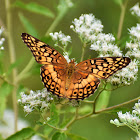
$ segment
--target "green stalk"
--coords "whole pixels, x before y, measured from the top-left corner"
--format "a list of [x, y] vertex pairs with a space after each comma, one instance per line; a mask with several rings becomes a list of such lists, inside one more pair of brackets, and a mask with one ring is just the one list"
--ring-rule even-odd
[[60, 11], [57, 17], [56, 17], [54, 21], [49, 28], [45, 34], [45, 36], [48, 36], [51, 31], [52, 33], [58, 24], [62, 19], [67, 12], [68, 10], [68, 8], [64, 8], [66, 9], [61, 12]]
[[124, 22], [124, 18], [127, 5], [128, 1], [129, 0], [126, 0], [124, 4], [121, 5], [121, 11], [119, 23], [118, 30], [117, 37], [118, 41], [121, 37], [123, 24]]
[[84, 43], [82, 49], [82, 53], [80, 62], [82, 62], [84, 57], [86, 45], [86, 43]]
[[[7, 36], [9, 51], [10, 58], [10, 62], [11, 64], [15, 62], [16, 58], [14, 44], [12, 37], [13, 36], [12, 31], [12, 23], [11, 18], [12, 20], [11, 15], [10, 7], [11, 9], [10, 4], [10, 0], [5, 0], [5, 4], [7, 15]], [[13, 104], [14, 114], [15, 118], [14, 116], [15, 120], [14, 121], [15, 129], [15, 133], [17, 130], [17, 126], [18, 112], [17, 103], [16, 92], [17, 88], [14, 86], [14, 88], [12, 92], [12, 98]], [[13, 85], [17, 85], [16, 77], [17, 75], [17, 70], [15, 67], [12, 72], [12, 81]]]
[[21, 71], [17, 77], [17, 81], [19, 81], [25, 78], [28, 72], [32, 67], [35, 61], [34, 62], [34, 58], [33, 56], [25, 68]]

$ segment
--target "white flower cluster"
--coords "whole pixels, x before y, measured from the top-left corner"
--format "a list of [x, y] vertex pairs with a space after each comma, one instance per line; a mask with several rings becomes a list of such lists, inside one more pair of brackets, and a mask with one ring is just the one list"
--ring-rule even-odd
[[119, 127], [120, 126], [125, 126], [125, 125], [131, 128], [133, 128], [131, 129], [140, 135], [140, 100], [137, 101], [139, 102], [134, 104], [136, 105], [133, 107], [134, 111], [133, 109], [132, 114], [129, 112], [127, 112], [123, 114], [122, 111], [118, 112], [118, 116], [120, 120], [120, 122], [118, 119], [112, 120], [110, 120], [110, 124], [111, 123]]
[[2, 33], [3, 33], [4, 29], [2, 26], [0, 29], [0, 50], [4, 50], [3, 44], [5, 40], [5, 38], [1, 37]]
[[112, 34], [108, 34], [101, 33], [97, 34], [95, 38], [92, 41], [90, 49], [93, 50], [97, 51], [99, 53], [99, 57], [103, 57], [116, 56], [121, 57], [123, 55], [120, 49], [117, 45], [114, 44], [115, 39], [113, 35]]
[[129, 85], [135, 81], [137, 80], [138, 66], [139, 60], [138, 62], [135, 58], [135, 60], [131, 61], [129, 65], [125, 68], [124, 68], [121, 70], [117, 72], [112, 76], [107, 79], [107, 82], [110, 82], [114, 85]]
[[78, 20], [76, 17], [72, 23], [75, 25], [71, 25], [70, 28], [74, 30], [72, 31], [75, 31], [81, 38], [83, 40], [89, 42], [87, 41], [91, 41], [91, 39], [95, 37], [96, 34], [100, 33], [103, 29], [103, 25], [102, 25], [100, 20], [96, 19], [94, 15], [92, 14], [82, 14], [79, 18]]
[[126, 56], [133, 57], [137, 59], [140, 59], [140, 24], [136, 24], [138, 25], [136, 27], [132, 27], [129, 31], [130, 33], [131, 41], [126, 43], [126, 48], [128, 48], [128, 53], [127, 51]]
[[140, 17], [140, 10], [139, 3], [136, 4], [130, 9], [132, 14], [137, 16]]
[[55, 46], [58, 46], [58, 42], [60, 42], [65, 48], [67, 46], [70, 41], [71, 43], [71, 38], [68, 34], [66, 37], [66, 35], [62, 33], [62, 31], [58, 32], [48, 34], [52, 37], [51, 38], [55, 41]]
[[32, 112], [35, 108], [37, 108], [41, 110], [46, 108], [49, 107], [49, 104], [53, 99], [51, 95], [47, 90], [45, 87], [44, 89], [40, 90], [42, 91], [38, 90], [36, 92], [31, 90], [29, 95], [28, 95], [23, 92], [20, 93], [21, 97], [22, 98], [17, 101], [22, 104], [24, 107], [24, 111], [28, 113]]
[[70, 28], [74, 30], [79, 35], [81, 39], [87, 43], [90, 43], [91, 45], [90, 49], [98, 52], [100, 57], [107, 56], [122, 56], [122, 52], [121, 52], [119, 47], [118, 46], [114, 44], [115, 38], [112, 34], [109, 33], [109, 34], [102, 33], [103, 29], [103, 26], [100, 20], [96, 19], [94, 15], [92, 14], [83, 14], [78, 18], [80, 19], [75, 18], [73, 22], [74, 25], [71, 25]]

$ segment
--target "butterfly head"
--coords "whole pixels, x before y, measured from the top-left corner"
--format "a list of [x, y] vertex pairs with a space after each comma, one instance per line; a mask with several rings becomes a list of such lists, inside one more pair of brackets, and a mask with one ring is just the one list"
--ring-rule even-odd
[[76, 60], [72, 59], [71, 60], [69, 63], [72, 64], [76, 63], [74, 61]]

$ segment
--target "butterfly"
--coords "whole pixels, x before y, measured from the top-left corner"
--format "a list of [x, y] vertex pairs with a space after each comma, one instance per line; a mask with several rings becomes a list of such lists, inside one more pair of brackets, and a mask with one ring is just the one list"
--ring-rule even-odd
[[38, 39], [26, 33], [22, 33], [21, 37], [26, 45], [28, 46], [36, 60], [39, 64], [43, 64], [43, 66], [41, 66], [41, 73], [42, 81], [47, 89], [49, 91], [53, 94], [57, 95], [58, 97], [62, 97], [70, 99], [75, 99], [75, 100], [87, 98], [87, 97], [95, 92], [100, 82], [100, 79], [106, 79], [113, 74], [119, 70], [125, 67], [130, 63], [131, 59], [128, 57], [104, 57], [89, 59], [81, 62], [77, 64], [72, 59], [68, 64], [65, 58], [56, 50]]

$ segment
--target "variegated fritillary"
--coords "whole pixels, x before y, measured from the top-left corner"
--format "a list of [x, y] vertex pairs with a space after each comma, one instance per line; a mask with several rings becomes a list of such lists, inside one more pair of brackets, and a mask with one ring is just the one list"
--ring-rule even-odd
[[26, 33], [22, 33], [22, 38], [24, 42], [29, 48], [33, 54], [35, 58], [36, 61], [41, 64], [45, 64], [41, 67], [41, 75], [44, 85], [47, 89], [47, 90], [51, 92], [59, 97], [64, 97], [70, 99], [83, 99], [94, 93], [98, 86], [100, 82], [99, 78], [101, 79], [105, 79], [107, 78], [117, 71], [127, 66], [130, 62], [130, 58], [126, 57], [106, 57], [96, 58], [90, 59], [83, 61], [76, 65], [73, 59], [71, 62], [67, 63], [66, 59], [57, 51], [38, 39]]

